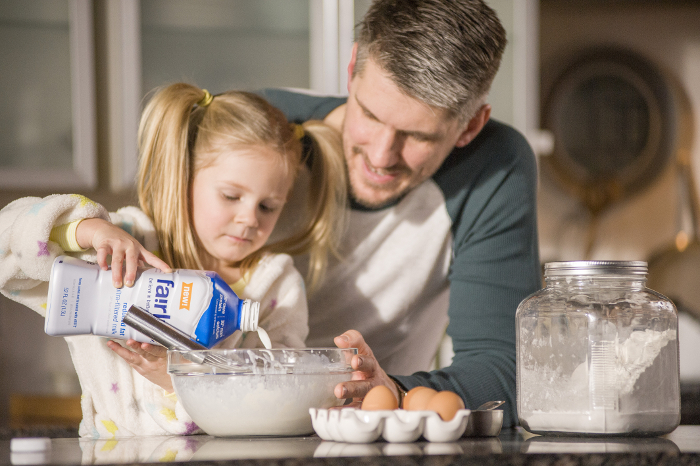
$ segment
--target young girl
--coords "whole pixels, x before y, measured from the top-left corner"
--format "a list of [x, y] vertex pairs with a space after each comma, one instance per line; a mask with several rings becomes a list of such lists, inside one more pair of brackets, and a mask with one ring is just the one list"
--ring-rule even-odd
[[[143, 262], [162, 269], [181, 268], [212, 270], [221, 275], [239, 296], [261, 302], [259, 325], [267, 331], [275, 347], [303, 347], [308, 330], [304, 282], [287, 254], [310, 253], [309, 286], [314, 287], [322, 276], [328, 252], [334, 253], [345, 201], [345, 177], [339, 134], [319, 122], [306, 122], [303, 127], [290, 125], [281, 112], [254, 94], [233, 91], [215, 96], [188, 84], [174, 84], [157, 92], [144, 110], [139, 130], [140, 159], [137, 189], [141, 209], [128, 206], [110, 215], [99, 205], [80, 195], [61, 195], [16, 200], [0, 211], [0, 291], [45, 316], [48, 279], [54, 257], [66, 253], [97, 262], [105, 270], [110, 256], [114, 286], [133, 286], [137, 266]], [[199, 431], [172, 392], [171, 380], [166, 371], [165, 348], [130, 341], [120, 343], [96, 336], [66, 337], [81, 384], [83, 417], [79, 435], [90, 437], [187, 434]], [[299, 233], [278, 242], [267, 242], [299, 172], [311, 177], [307, 217], [300, 219]], [[236, 332], [217, 346], [224, 348], [262, 346], [256, 334]], [[311, 147], [310, 160], [302, 159], [302, 141]]]

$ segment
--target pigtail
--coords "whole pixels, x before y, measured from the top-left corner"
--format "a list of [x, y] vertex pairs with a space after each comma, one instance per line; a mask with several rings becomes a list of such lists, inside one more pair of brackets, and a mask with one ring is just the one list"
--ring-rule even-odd
[[196, 103], [202, 99], [205, 92], [190, 84], [178, 83], [159, 90], [149, 102], [144, 110], [140, 123], [138, 135], [140, 157], [137, 184], [139, 202], [142, 209], [153, 221], [159, 240], [163, 260], [173, 268], [202, 268], [197, 243], [190, 216], [189, 201], [189, 185], [191, 180], [193, 163], [190, 151], [192, 135], [190, 129], [197, 119], [201, 120], [202, 108], [193, 109]]
[[309, 231], [310, 245], [307, 278], [310, 292], [314, 291], [322, 280], [327, 266], [329, 253], [340, 259], [339, 245], [342, 235], [345, 231], [347, 210], [347, 188], [346, 173], [341, 136], [336, 130], [317, 120], [311, 120], [303, 124], [305, 134], [309, 135], [313, 144], [309, 200], [310, 226]]
[[328, 263], [328, 255], [331, 254], [340, 259], [339, 245], [341, 237], [345, 230], [347, 193], [346, 170], [342, 152], [342, 142], [340, 134], [334, 129], [319, 121], [312, 120], [303, 124], [304, 133], [309, 137], [311, 144], [311, 158], [308, 200], [304, 220], [295, 234], [266, 248], [273, 252], [283, 252], [294, 256], [308, 253], [309, 257], [308, 269], [306, 279], [307, 289], [310, 294], [320, 285]]

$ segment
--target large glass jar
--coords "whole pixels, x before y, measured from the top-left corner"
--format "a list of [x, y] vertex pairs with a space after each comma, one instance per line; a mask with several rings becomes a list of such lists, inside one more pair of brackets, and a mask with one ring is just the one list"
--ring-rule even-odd
[[562, 435], [660, 435], [673, 431], [680, 422], [680, 400], [677, 310], [668, 298], [646, 287], [647, 263], [639, 261], [575, 261], [546, 263], [545, 268], [546, 287], [522, 301], [516, 315], [517, 347], [517, 408], [521, 425], [531, 433]]

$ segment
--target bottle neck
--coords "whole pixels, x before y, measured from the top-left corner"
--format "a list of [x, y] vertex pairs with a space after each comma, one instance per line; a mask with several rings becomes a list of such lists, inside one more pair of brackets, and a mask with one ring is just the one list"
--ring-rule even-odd
[[260, 303], [249, 299], [241, 300], [240, 307], [240, 330], [244, 332], [253, 331], [258, 331], [258, 325]]
[[260, 302], [244, 299], [240, 305], [240, 330], [244, 332], [254, 331], [258, 331], [258, 336], [266, 349], [272, 349], [272, 343], [266, 331], [262, 328], [258, 326]]

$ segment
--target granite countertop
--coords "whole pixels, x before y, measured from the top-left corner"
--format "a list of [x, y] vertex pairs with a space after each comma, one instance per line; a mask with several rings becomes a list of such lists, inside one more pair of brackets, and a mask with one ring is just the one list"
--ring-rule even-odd
[[512, 465], [593, 465], [610, 464], [617, 465], [700, 464], [700, 426], [683, 425], [667, 436], [651, 438], [610, 438], [604, 439], [532, 436], [521, 428], [503, 430], [498, 437], [464, 438], [452, 443], [417, 442], [404, 444], [381, 442], [358, 444], [326, 442], [316, 436], [285, 438], [253, 438], [249, 439], [219, 438], [204, 435], [91, 440], [75, 438], [52, 438], [50, 451], [34, 453], [10, 453], [10, 439], [0, 440], [0, 465], [52, 464], [57, 465], [163, 463], [176, 465], [181, 462], [197, 462], [221, 465], [242, 463], [251, 465], [342, 464], [360, 463], [370, 465], [397, 464], [432, 465], [461, 464]]

